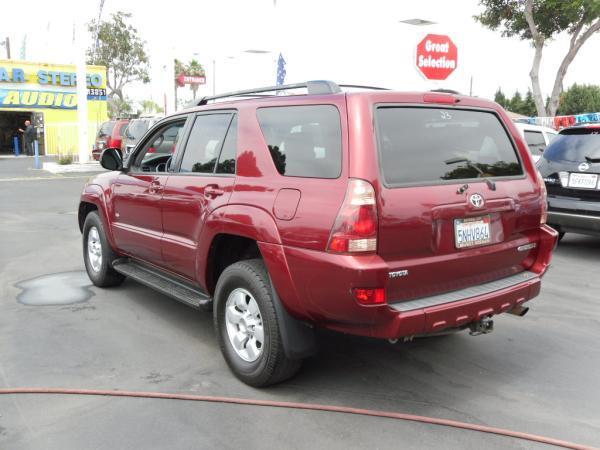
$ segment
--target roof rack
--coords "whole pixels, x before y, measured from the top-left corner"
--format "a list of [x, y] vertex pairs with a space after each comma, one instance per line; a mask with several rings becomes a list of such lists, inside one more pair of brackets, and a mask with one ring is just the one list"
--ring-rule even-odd
[[340, 87], [349, 88], [365, 89], [376, 90], [390, 90], [390, 88], [372, 86], [362, 85], [345, 84], [341, 84]]
[[347, 84], [339, 85], [334, 82], [326, 80], [312, 80], [307, 82], [283, 85], [249, 89], [236, 91], [210, 96], [203, 97], [198, 101], [190, 106], [196, 105], [197, 106], [206, 105], [209, 101], [232, 97], [265, 97], [270, 95], [263, 95], [269, 92], [275, 92], [306, 88], [309, 95], [316, 95], [333, 94], [341, 92], [341, 87], [380, 90], [387, 90], [387, 88], [359, 85], [355, 85]]
[[269, 92], [274, 92], [295, 89], [307, 88], [309, 94], [315, 95], [326, 94], [332, 94], [341, 92], [340, 87], [334, 82], [326, 80], [313, 80], [307, 82], [283, 85], [273, 86], [236, 91], [210, 96], [206, 96], [200, 99], [196, 104], [197, 106], [206, 105], [208, 101], [231, 97], [249, 96], [251, 94], [257, 94]]

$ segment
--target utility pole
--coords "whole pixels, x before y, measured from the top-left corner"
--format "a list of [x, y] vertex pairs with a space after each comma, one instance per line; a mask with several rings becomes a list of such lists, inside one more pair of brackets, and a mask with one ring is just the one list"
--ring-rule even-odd
[[77, 75], [77, 108], [78, 130], [79, 163], [85, 163], [88, 161], [90, 149], [88, 147], [88, 110], [86, 70], [86, 41], [85, 43], [86, 30], [85, 26], [86, 20], [86, 13], [85, 2], [80, 1], [76, 11], [74, 32], [76, 30], [75, 37], [76, 69]]
[[5, 41], [3, 44], [5, 45], [6, 51], [7, 59], [11, 59], [10, 42], [10, 38], [6, 36]]

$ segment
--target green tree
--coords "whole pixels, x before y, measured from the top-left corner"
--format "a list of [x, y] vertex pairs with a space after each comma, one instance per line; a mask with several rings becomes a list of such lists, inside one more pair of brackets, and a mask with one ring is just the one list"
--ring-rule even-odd
[[109, 98], [118, 97], [122, 102], [126, 102], [123, 92], [124, 87], [133, 82], [139, 81], [146, 83], [150, 82], [148, 71], [149, 71], [148, 58], [145, 49], [145, 43], [139, 36], [137, 30], [129, 23], [131, 14], [120, 11], [111, 15], [109, 19], [101, 22], [93, 21], [87, 25], [91, 34], [97, 37], [98, 45], [90, 48], [87, 53], [88, 64], [95, 64], [107, 66], [107, 84]]
[[155, 114], [162, 113], [164, 112], [164, 108], [163, 108], [155, 102], [152, 100], [146, 99], [148, 100], [142, 100], [140, 103], [141, 110], [138, 112], [141, 114]]
[[509, 102], [508, 109], [511, 111], [519, 114], [523, 114], [522, 112], [524, 107], [524, 103], [521, 95], [519, 91], [517, 89], [513, 95]]
[[128, 98], [122, 99], [116, 96], [112, 96], [114, 97], [108, 99], [108, 113], [111, 118], [127, 117], [131, 115], [133, 111], [132, 103]]
[[526, 115], [531, 117], [536, 115], [537, 111], [534, 98], [531, 89], [528, 89], [525, 97], [523, 103], [523, 107], [522, 114]]
[[[535, 50], [530, 76], [537, 112], [539, 116], [555, 115], [558, 106], [564, 78], [571, 63], [584, 43], [595, 33], [600, 29], [600, 0], [480, 0], [480, 5], [484, 6], [484, 11], [475, 17], [481, 24], [493, 30], [502, 30], [502, 36], [510, 37], [516, 36], [523, 40], [531, 41]], [[548, 109], [544, 104], [539, 78], [540, 65], [545, 44], [558, 35], [564, 32], [568, 33], [570, 37], [569, 47], [557, 70]]]
[[502, 91], [500, 87], [499, 87], [495, 94], [494, 99], [494, 101], [504, 108], [508, 108], [508, 100]]
[[574, 84], [561, 95], [558, 111], [559, 115], [566, 115], [586, 113], [596, 112], [600, 112], [600, 86], [596, 85], [582, 85]]

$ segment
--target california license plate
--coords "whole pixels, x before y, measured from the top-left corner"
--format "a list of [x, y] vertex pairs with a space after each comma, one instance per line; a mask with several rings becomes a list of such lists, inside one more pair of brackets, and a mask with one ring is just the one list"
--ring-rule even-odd
[[570, 173], [568, 186], [573, 188], [596, 189], [598, 182], [598, 176], [599, 175], [595, 174]]
[[490, 216], [482, 216], [484, 217], [457, 219], [454, 220], [455, 240], [455, 244], [456, 248], [463, 248], [487, 244], [491, 242], [490, 222], [491, 222]]

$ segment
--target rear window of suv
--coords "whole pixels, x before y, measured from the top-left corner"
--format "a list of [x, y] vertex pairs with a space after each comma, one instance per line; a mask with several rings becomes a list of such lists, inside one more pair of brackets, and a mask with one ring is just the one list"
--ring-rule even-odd
[[432, 184], [452, 180], [461, 180], [485, 177], [501, 177], [522, 175], [523, 171], [515, 149], [505, 129], [496, 114], [480, 111], [438, 108], [387, 106], [379, 106], [376, 111], [376, 116], [380, 162], [386, 185]]
[[550, 144], [544, 153], [544, 158], [550, 161], [585, 162], [586, 160], [600, 160], [600, 128], [592, 128], [580, 127], [561, 131], [561, 132]]
[[258, 120], [272, 158], [277, 170], [281, 175], [301, 177], [328, 178], [337, 178], [341, 175], [342, 153], [342, 137], [339, 110], [334, 106], [330, 105], [305, 105], [299, 106], [261, 108], [257, 110]]

